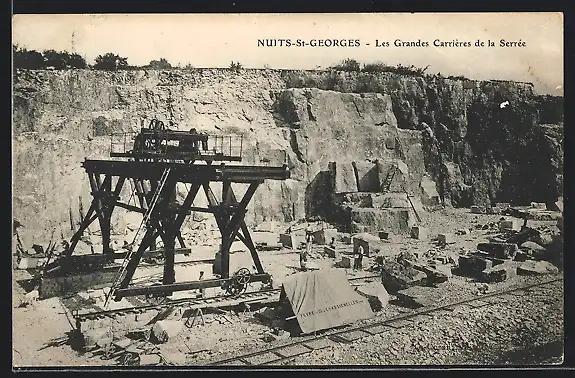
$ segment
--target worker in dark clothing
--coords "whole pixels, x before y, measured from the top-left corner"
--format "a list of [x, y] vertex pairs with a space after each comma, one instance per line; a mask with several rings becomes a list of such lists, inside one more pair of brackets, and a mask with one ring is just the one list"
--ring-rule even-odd
[[335, 248], [335, 237], [332, 237], [330, 243], [329, 242], [328, 246], [333, 249]]
[[[202, 288], [200, 288], [200, 297], [203, 298], [205, 297], [206, 288], [204, 287]], [[202, 281], [204, 277], [204, 271], [200, 271], [199, 280], [200, 281]]]
[[364, 253], [364, 249], [363, 246], [360, 245], [358, 248], [354, 258], [354, 261], [353, 270], [362, 270], [362, 261]]
[[300, 264], [301, 270], [306, 271], [307, 269], [307, 259], [311, 252], [311, 246], [313, 238], [313, 236], [311, 232], [310, 231], [306, 231], [305, 249], [300, 250]]

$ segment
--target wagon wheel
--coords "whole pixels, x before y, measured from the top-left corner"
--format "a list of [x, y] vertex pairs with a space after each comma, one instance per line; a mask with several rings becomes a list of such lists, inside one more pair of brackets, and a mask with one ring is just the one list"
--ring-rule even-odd
[[246, 290], [251, 277], [251, 274], [248, 268], [241, 268], [233, 274], [232, 278], [227, 282], [225, 289], [227, 293], [233, 296], [236, 296], [242, 293]]
[[232, 279], [225, 287], [226, 293], [232, 296], [236, 296], [239, 295], [244, 292], [247, 287], [247, 285], [245, 286], [240, 284], [234, 279]]
[[[151, 294], [146, 294], [145, 297], [146, 301], [153, 305], [159, 305], [165, 302], [167, 297], [165, 294], [157, 294], [149, 293]], [[154, 284], [151, 286], [159, 286], [159, 284]]]
[[248, 268], [240, 268], [234, 275], [237, 282], [242, 285], [246, 285], [250, 282], [251, 274]]

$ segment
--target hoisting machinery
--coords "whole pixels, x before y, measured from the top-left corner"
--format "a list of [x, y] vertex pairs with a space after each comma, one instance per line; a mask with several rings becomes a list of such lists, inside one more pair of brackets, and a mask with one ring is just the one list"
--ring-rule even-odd
[[[232, 164], [226, 166], [225, 162], [242, 162], [243, 137], [239, 135], [233, 136], [211, 135], [199, 133], [194, 129], [186, 132], [167, 128], [162, 121], [154, 119], [138, 133], [112, 134], [110, 157], [115, 160], [98, 160], [86, 159], [82, 165], [88, 175], [93, 198], [90, 207], [60, 258], [60, 262], [70, 259], [78, 242], [89, 225], [98, 219], [102, 237], [103, 253], [111, 262], [121, 256], [123, 260], [106, 299], [106, 306], [110, 299], [117, 301], [124, 297], [140, 295], [165, 298], [175, 292], [212, 287], [220, 287], [231, 295], [236, 295], [245, 290], [249, 282], [269, 282], [271, 276], [264, 271], [244, 218], [247, 206], [258, 186], [267, 179], [284, 180], [290, 177], [288, 166], [251, 166]], [[221, 235], [219, 277], [198, 281], [176, 282], [174, 268], [176, 239], [183, 249], [185, 244], [180, 231], [185, 218], [193, 212], [213, 213]], [[143, 219], [132, 243], [127, 245], [127, 252], [119, 254], [110, 247], [111, 217], [115, 206], [143, 214]], [[144, 253], [149, 252], [155, 247], [158, 237], [163, 243], [163, 275], [161, 284], [149, 285], [129, 285]], [[242, 268], [230, 276], [229, 268], [230, 246], [237, 239], [244, 243], [250, 252], [257, 272]], [[121, 193], [126, 182], [130, 184], [132, 195], [137, 198], [137, 205], [132, 205], [122, 200]], [[176, 201], [176, 187], [180, 183], [190, 187], [182, 203]], [[208, 207], [198, 207], [193, 205], [195, 197], [202, 189], [208, 201]], [[238, 199], [232, 187], [233, 183], [248, 185], [242, 198]], [[222, 197], [218, 199], [210, 186], [215, 183], [222, 183]]]

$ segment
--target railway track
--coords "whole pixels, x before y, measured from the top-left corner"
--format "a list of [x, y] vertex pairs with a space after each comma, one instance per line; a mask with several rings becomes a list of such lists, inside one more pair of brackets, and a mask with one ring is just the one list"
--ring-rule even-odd
[[[140, 314], [148, 311], [161, 310], [167, 308], [173, 308], [200, 309], [237, 306], [243, 303], [258, 302], [263, 303], [272, 301], [280, 296], [281, 289], [278, 288], [244, 293], [236, 296], [225, 295], [203, 298], [185, 298], [167, 301], [163, 303], [129, 307], [115, 309], [84, 312], [77, 310], [72, 310], [72, 316], [78, 325], [86, 320], [95, 320], [120, 316], [130, 314]], [[371, 279], [380, 277], [378, 276], [370, 276], [350, 278], [349, 281], [353, 282]]]
[[344, 329], [329, 331], [321, 335], [311, 336], [285, 344], [208, 363], [207, 366], [250, 366], [277, 365], [303, 355], [310, 353], [315, 350], [321, 349], [343, 343], [350, 343], [357, 340], [382, 333], [390, 329], [403, 327], [409, 325], [416, 319], [435, 312], [444, 311], [450, 311], [459, 306], [467, 306], [475, 308], [512, 300], [515, 295], [525, 294], [526, 291], [546, 286], [554, 285], [562, 280], [562, 278], [556, 278], [547, 281], [523, 286], [482, 295], [438, 306], [424, 307], [411, 313], [359, 326], [349, 326]]

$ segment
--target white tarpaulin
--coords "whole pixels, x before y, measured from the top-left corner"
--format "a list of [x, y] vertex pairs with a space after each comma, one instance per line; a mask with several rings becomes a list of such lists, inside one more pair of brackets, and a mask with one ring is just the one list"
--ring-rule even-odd
[[373, 317], [374, 313], [371, 309], [367, 298], [361, 296], [352, 288], [347, 279], [344, 270], [327, 270], [298, 273], [288, 277], [283, 284], [283, 289], [296, 317], [302, 332], [307, 333], [340, 326]]

